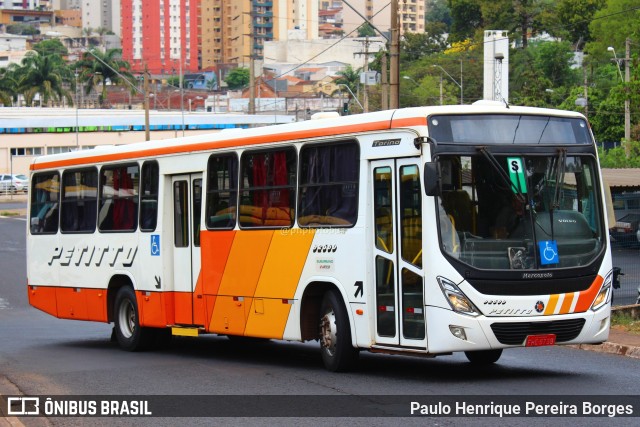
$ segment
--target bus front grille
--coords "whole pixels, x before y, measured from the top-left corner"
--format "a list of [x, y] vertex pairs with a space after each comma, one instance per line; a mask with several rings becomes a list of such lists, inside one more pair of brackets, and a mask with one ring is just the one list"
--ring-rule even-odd
[[528, 335], [547, 334], [556, 334], [556, 342], [566, 342], [575, 339], [580, 333], [585, 323], [585, 319], [570, 319], [568, 320], [563, 320], [543, 322], [523, 322], [495, 323], [491, 324], [491, 328], [499, 342], [506, 345], [522, 345]]

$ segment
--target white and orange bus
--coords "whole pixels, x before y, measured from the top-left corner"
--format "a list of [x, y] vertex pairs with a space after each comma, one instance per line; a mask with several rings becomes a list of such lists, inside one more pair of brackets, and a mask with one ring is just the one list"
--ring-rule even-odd
[[380, 353], [437, 356], [462, 350], [473, 363], [494, 363], [505, 348], [515, 347], [604, 342], [608, 338], [612, 273], [602, 181], [593, 137], [585, 118], [578, 113], [481, 102], [467, 106], [424, 107], [314, 120], [297, 123], [39, 157], [32, 163], [28, 229], [28, 292], [31, 305], [58, 318], [112, 322], [119, 346], [130, 351], [148, 348], [174, 335], [214, 334], [296, 341], [319, 340], [324, 366], [337, 372], [353, 366], [361, 349]]

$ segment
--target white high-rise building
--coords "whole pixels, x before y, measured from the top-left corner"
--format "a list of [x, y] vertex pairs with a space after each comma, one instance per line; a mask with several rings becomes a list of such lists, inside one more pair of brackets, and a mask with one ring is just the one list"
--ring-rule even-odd
[[112, 32], [118, 36], [121, 36], [120, 10], [121, 0], [115, 0], [105, 1], [103, 0], [81, 0], [82, 18], [82, 27], [95, 29], [100, 28], [104, 28]]

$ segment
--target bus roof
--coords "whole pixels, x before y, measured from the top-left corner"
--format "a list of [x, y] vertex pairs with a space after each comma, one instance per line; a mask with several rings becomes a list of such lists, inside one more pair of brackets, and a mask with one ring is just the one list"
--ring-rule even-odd
[[118, 146], [106, 147], [99, 150], [84, 150], [38, 157], [32, 162], [30, 170], [38, 170], [59, 167], [65, 167], [161, 156], [180, 153], [197, 152], [218, 149], [257, 146], [268, 143], [286, 142], [313, 138], [355, 135], [363, 132], [407, 128], [427, 127], [427, 117], [434, 114], [517, 114], [585, 118], [581, 114], [569, 111], [527, 107], [507, 106], [503, 103], [485, 102], [467, 105], [417, 107], [306, 121], [294, 123], [245, 129], [232, 129], [222, 132], [166, 140], [141, 142]]

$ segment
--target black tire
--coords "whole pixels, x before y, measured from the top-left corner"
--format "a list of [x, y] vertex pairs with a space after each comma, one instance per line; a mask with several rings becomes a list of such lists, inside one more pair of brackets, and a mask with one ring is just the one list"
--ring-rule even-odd
[[479, 365], [489, 365], [494, 363], [498, 361], [501, 356], [503, 349], [496, 350], [469, 351], [464, 353], [471, 364]]
[[113, 317], [115, 326], [115, 332], [117, 341], [120, 347], [127, 351], [140, 351], [148, 349], [154, 342], [156, 337], [155, 330], [149, 328], [145, 328], [140, 326], [138, 309], [135, 294], [132, 288], [128, 286], [124, 286], [118, 290], [115, 300]]
[[349, 321], [346, 309], [338, 292], [334, 290], [328, 290], [324, 296], [321, 305], [319, 332], [319, 337], [321, 353], [323, 362], [327, 370], [335, 372], [341, 372], [349, 370], [353, 368], [358, 359], [359, 353], [359, 349], [352, 347], [352, 341]]

